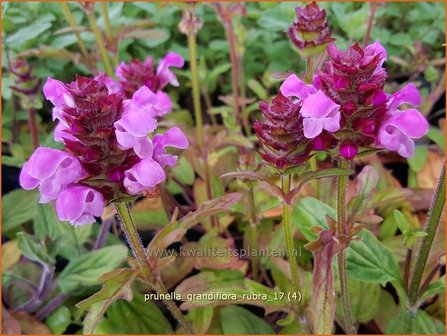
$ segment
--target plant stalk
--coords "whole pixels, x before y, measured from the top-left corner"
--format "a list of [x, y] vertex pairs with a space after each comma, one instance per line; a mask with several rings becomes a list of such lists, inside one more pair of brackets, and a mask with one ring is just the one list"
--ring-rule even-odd
[[95, 35], [96, 41], [98, 45], [99, 51], [104, 64], [105, 70], [108, 76], [112, 77], [113, 79], [114, 75], [113, 70], [110, 61], [109, 56], [105, 47], [105, 46], [101, 31], [100, 31], [96, 21], [95, 15], [92, 11], [91, 13], [87, 14], [89, 22], [90, 25]]
[[80, 48], [81, 52], [86, 60], [90, 59], [89, 58], [89, 54], [83, 40], [82, 39], [78, 30], [77, 29], [77, 25], [74, 18], [72, 13], [67, 3], [61, 1], [60, 5], [64, 16], [66, 20], [67, 21], [74, 32], [77, 40], [77, 42]]
[[[295, 253], [294, 243], [292, 231], [290, 223], [290, 212], [289, 205], [284, 202], [283, 205], [283, 223], [285, 235], [288, 258], [291, 275], [292, 285], [293, 290], [297, 293], [299, 293], [300, 289], [299, 275], [298, 270], [298, 265]], [[282, 187], [284, 194], [290, 193], [291, 179], [291, 175], [286, 175], [288, 176], [281, 175]], [[299, 306], [297, 311], [301, 311]]]
[[30, 108], [28, 112], [29, 114], [29, 125], [32, 141], [32, 142], [34, 149], [37, 149], [39, 146], [38, 132], [37, 128], [36, 115], [36, 109], [32, 108]]
[[[111, 44], [113, 40], [113, 36], [112, 29], [110, 19], [107, 4], [107, 2], [101, 2], [101, 9], [102, 15], [104, 19], [105, 28], [105, 32], [107, 40]], [[113, 52], [114, 56], [113, 58], [112, 56], [112, 61], [115, 68], [117, 67], [118, 63], [118, 51], [115, 52]]]
[[192, 32], [188, 34], [188, 43], [190, 58], [190, 62], [192, 82], [192, 89], [194, 110], [196, 123], [196, 130], [198, 143], [200, 148], [202, 148], [204, 144], [204, 140], [203, 125], [201, 107], [200, 96], [199, 81], [197, 63], [196, 38], [195, 34]]
[[443, 166], [441, 173], [434, 196], [429, 216], [428, 215], [424, 230], [427, 234], [427, 236], [421, 238], [421, 242], [419, 246], [419, 249], [417, 254], [409, 289], [409, 302], [410, 306], [414, 306], [418, 300], [419, 287], [434, 238], [442, 214], [446, 198], [445, 191], [445, 160]]
[[[353, 322], [352, 313], [350, 305], [347, 278], [347, 270], [346, 249], [342, 249], [337, 256], [338, 271], [340, 284], [340, 289], [341, 299], [344, 321], [345, 331], [350, 334], [356, 334], [357, 332]], [[340, 240], [348, 236], [349, 232], [346, 223], [346, 193], [348, 176], [338, 176], [337, 181], [337, 235]], [[347, 169], [349, 165], [347, 161], [343, 160], [339, 162], [339, 168]]]
[[403, 278], [404, 282], [404, 286], [405, 290], [408, 290], [409, 275], [410, 271], [412, 256], [412, 248], [408, 248], [407, 251], [405, 261], [404, 274]]
[[[129, 209], [125, 202], [115, 203], [116, 209], [120, 219], [121, 226], [126, 235], [129, 244], [138, 264], [140, 271], [147, 280], [159, 294], [165, 294], [161, 297], [167, 297], [167, 292], [160, 279], [154, 279], [149, 265], [147, 262], [147, 256]], [[165, 299], [164, 302], [167, 308], [176, 319], [179, 324], [184, 328], [186, 333], [195, 334], [182, 313], [177, 306], [172, 300]]]
[[[258, 221], [257, 220], [255, 204], [253, 187], [250, 186], [248, 190], [249, 209], [250, 215], [249, 226], [250, 248], [251, 252], [250, 257], [253, 280], [258, 281], [258, 277], [259, 271], [258, 272], [259, 259], [257, 254], [258, 252], [258, 244], [257, 225]], [[252, 255], [253, 252], [256, 255]]]

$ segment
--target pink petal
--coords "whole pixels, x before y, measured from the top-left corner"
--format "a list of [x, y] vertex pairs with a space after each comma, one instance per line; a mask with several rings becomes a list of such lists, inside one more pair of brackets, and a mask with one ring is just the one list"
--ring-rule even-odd
[[309, 139], [312, 139], [319, 135], [322, 132], [324, 124], [324, 120], [322, 119], [305, 118], [303, 121], [303, 126], [304, 136]]
[[188, 140], [182, 131], [177, 127], [173, 127], [163, 134], [158, 134], [153, 138], [154, 146], [154, 158], [162, 167], [169, 166], [175, 166], [178, 157], [171, 154], [167, 154], [165, 148], [168, 147], [173, 147], [181, 149], [186, 149], [189, 145]]
[[158, 101], [153, 107], [154, 117], [161, 117], [171, 112], [172, 108], [172, 102], [170, 98], [165, 92], [159, 91], [156, 94]]
[[371, 57], [375, 57], [376, 55], [380, 55], [380, 61], [378, 65], [378, 67], [382, 67], [383, 63], [386, 61], [387, 57], [387, 53], [385, 48], [381, 45], [379, 40], [374, 41], [376, 42], [370, 44], [366, 46], [364, 50], [366, 58]]
[[311, 94], [315, 93], [316, 89], [311, 85], [306, 84], [294, 74], [292, 74], [284, 81], [280, 87], [280, 90], [283, 95], [287, 97], [293, 96], [297, 97], [301, 100], [305, 99]]
[[78, 181], [84, 178], [86, 174], [79, 160], [72, 155], [60, 150], [47, 148], [39, 147], [24, 165], [20, 174], [20, 184], [25, 189], [32, 189], [38, 186], [41, 194], [41, 202], [45, 203], [56, 198], [65, 186]]
[[60, 81], [52, 79], [53, 78], [49, 77], [43, 87], [43, 92], [46, 99], [51, 101], [54, 106], [59, 107], [68, 106], [73, 107], [74, 105], [73, 99], [66, 87], [65, 84]]
[[144, 86], [143, 86], [137, 90], [133, 95], [131, 100], [131, 104], [138, 107], [139, 108], [145, 110], [149, 107], [153, 105], [157, 104], [158, 100], [156, 94], [151, 91], [148, 87]]
[[421, 103], [421, 97], [419, 91], [413, 83], [410, 83], [392, 95], [391, 96], [388, 102], [388, 107], [391, 113], [394, 114], [394, 112], [400, 105], [404, 104], [410, 104], [414, 106], [419, 106]]
[[301, 114], [303, 117], [322, 118], [329, 116], [332, 112], [338, 112], [340, 106], [334, 102], [329, 98], [320, 90], [318, 90], [317, 93], [309, 95], [304, 101], [301, 110]]
[[162, 88], [168, 83], [174, 86], [180, 86], [176, 76], [169, 68], [170, 67], [182, 68], [184, 64], [184, 60], [182, 56], [178, 54], [173, 52], [169, 52], [160, 62], [157, 68], [157, 74], [160, 78], [160, 84]]
[[422, 114], [418, 111], [414, 109], [409, 109], [400, 112], [389, 119], [384, 123], [384, 127], [394, 127], [402, 131], [406, 135], [411, 138], [420, 138], [424, 136], [428, 132], [429, 126], [428, 122]]
[[149, 190], [153, 188], [157, 185], [162, 182], [166, 179], [166, 175], [163, 169], [157, 162], [150, 158], [146, 158], [125, 172], [124, 185], [130, 195], [136, 195], [141, 193], [145, 190]]
[[81, 225], [90, 224], [95, 222], [95, 216], [98, 217], [102, 215], [105, 204], [103, 196], [97, 191], [88, 187], [75, 185], [68, 188], [60, 194], [56, 202], [56, 209], [60, 220], [64, 221], [68, 221], [75, 225]]

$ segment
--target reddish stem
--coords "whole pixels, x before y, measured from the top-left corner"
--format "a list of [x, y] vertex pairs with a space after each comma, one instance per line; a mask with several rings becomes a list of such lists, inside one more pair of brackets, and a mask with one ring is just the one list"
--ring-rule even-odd
[[365, 46], [369, 43], [372, 27], [374, 20], [375, 15], [377, 7], [377, 4], [372, 2], [372, 3], [368, 4], [370, 5], [370, 13], [368, 21], [367, 31], [365, 37], [365, 42], [364, 40]]
[[31, 134], [32, 141], [34, 149], [37, 149], [39, 146], [38, 132], [37, 128], [36, 117], [36, 111], [34, 108], [30, 108], [29, 111], [29, 126]]

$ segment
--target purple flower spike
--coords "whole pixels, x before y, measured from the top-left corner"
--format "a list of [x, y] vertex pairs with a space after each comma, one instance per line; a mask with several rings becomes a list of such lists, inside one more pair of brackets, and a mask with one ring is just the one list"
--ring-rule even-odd
[[154, 158], [162, 167], [169, 166], [175, 166], [177, 160], [177, 156], [170, 154], [166, 153], [165, 147], [173, 147], [181, 149], [185, 149], [189, 146], [189, 142], [184, 134], [178, 127], [173, 127], [163, 134], [159, 134], [155, 136], [153, 140], [154, 146]]
[[75, 185], [69, 187], [60, 194], [56, 202], [56, 208], [59, 219], [63, 221], [68, 221], [74, 225], [80, 225], [91, 224], [95, 222], [95, 216], [98, 217], [102, 215], [105, 205], [105, 201], [101, 193], [91, 188], [85, 186]]
[[87, 176], [81, 165], [80, 161], [72, 155], [61, 150], [39, 147], [24, 165], [20, 174], [20, 183], [23, 188], [27, 190], [33, 189], [39, 186], [41, 196], [40, 203], [47, 203], [57, 198], [61, 192], [67, 185], [80, 180]]
[[130, 169], [125, 172], [124, 185], [130, 195], [136, 195], [140, 194], [145, 191], [150, 191], [155, 188], [158, 184], [162, 182], [166, 179], [166, 175], [161, 165], [151, 158], [146, 158], [141, 161]]
[[408, 109], [393, 116], [384, 123], [379, 131], [378, 138], [379, 145], [381, 145], [389, 150], [396, 151], [402, 156], [406, 158], [414, 157], [414, 140], [423, 137], [428, 131], [429, 125], [426, 119], [420, 113], [420, 112], [414, 109]]
[[320, 89], [317, 93], [311, 95], [305, 100], [301, 109], [301, 114], [304, 118], [303, 123], [304, 136], [309, 139], [315, 138], [317, 136], [324, 130], [331, 132], [337, 131], [340, 127], [340, 111], [339, 113], [340, 106], [327, 97]]
[[160, 79], [160, 87], [164, 87], [165, 85], [169, 83], [174, 86], [180, 86], [176, 76], [169, 68], [170, 66], [178, 68], [182, 68], [184, 64], [184, 60], [182, 56], [178, 54], [173, 52], [169, 52], [160, 62], [157, 68], [157, 75]]
[[391, 115], [399, 113], [398, 107], [403, 104], [410, 104], [418, 107], [421, 103], [421, 97], [416, 87], [413, 83], [410, 83], [392, 95], [388, 101], [387, 106]]
[[310, 94], [314, 94], [317, 90], [311, 85], [307, 84], [296, 76], [295, 74], [292, 74], [283, 82], [280, 88], [281, 93], [286, 97], [292, 97], [290, 96], [298, 97], [302, 101], [306, 99]]

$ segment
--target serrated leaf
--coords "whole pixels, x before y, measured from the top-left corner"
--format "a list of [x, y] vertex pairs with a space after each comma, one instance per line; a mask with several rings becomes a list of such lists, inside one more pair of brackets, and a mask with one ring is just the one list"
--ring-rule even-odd
[[102, 249], [87, 253], [71, 260], [65, 269], [61, 273], [58, 280], [61, 290], [65, 293], [71, 292], [80, 286], [89, 286], [98, 284], [101, 275], [112, 270], [117, 267], [123, 262], [129, 252], [126, 247], [122, 245], [115, 245], [102, 248]]
[[43, 245], [41, 241], [25, 232], [18, 232], [17, 235], [18, 241], [18, 245], [23, 255], [24, 255], [29, 259], [36, 262], [43, 264], [50, 265], [54, 265], [55, 261], [54, 257], [50, 256], [45, 245]]
[[36, 207], [38, 195], [37, 191], [33, 190], [33, 191], [19, 189], [11, 192], [3, 196], [2, 203], [2, 232], [6, 232], [14, 229], [18, 226], [34, 218], [35, 214]]
[[81, 311], [88, 310], [88, 312], [83, 322], [84, 329], [84, 333], [91, 334], [109, 306], [117, 300], [122, 299], [129, 301], [131, 301], [133, 297], [133, 293], [131, 287], [132, 284], [137, 275], [137, 271], [130, 269], [117, 269], [105, 274], [98, 280], [104, 284], [101, 290], [90, 297], [80, 302], [76, 305]]
[[400, 268], [390, 250], [387, 249], [381, 242], [377, 240], [371, 232], [364, 229], [359, 233], [360, 240], [352, 240], [347, 250], [347, 265], [348, 275], [355, 279], [367, 282], [384, 283], [391, 281], [399, 284], [401, 283], [400, 274]]

